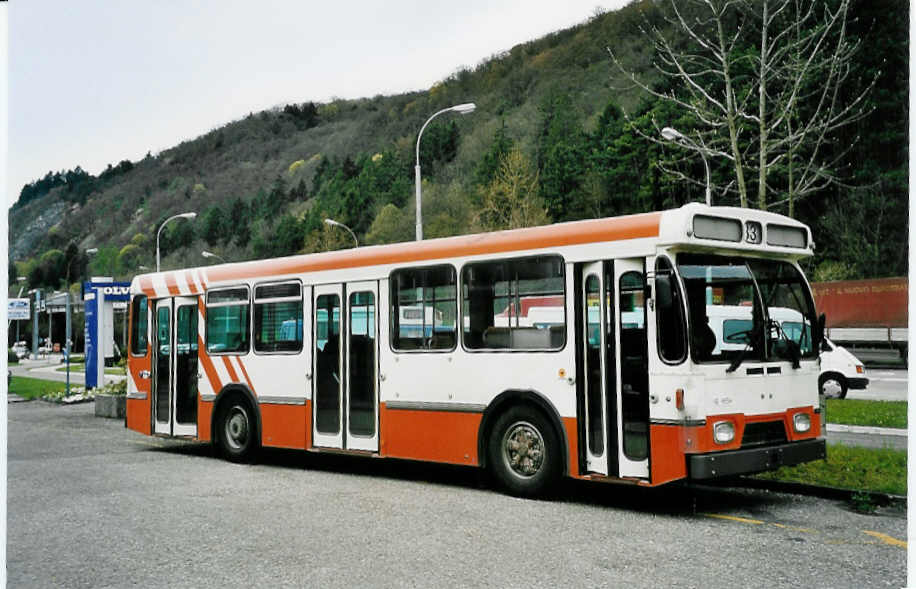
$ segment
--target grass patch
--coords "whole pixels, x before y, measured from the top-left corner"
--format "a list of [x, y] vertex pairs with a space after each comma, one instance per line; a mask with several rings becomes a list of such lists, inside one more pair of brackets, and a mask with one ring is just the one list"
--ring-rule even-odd
[[828, 423], [852, 425], [885, 427], [894, 428], [907, 428], [907, 401], [884, 401], [827, 399], [826, 415]]
[[789, 481], [864, 491], [881, 492], [902, 495], [907, 494], [907, 451], [887, 448], [879, 449], [846, 446], [842, 444], [828, 444], [827, 461], [815, 461], [792, 467], [783, 467], [775, 471], [755, 475], [759, 479]]
[[13, 376], [9, 388], [9, 392], [28, 399], [35, 399], [45, 395], [59, 392], [67, 388], [65, 383], [18, 376]]

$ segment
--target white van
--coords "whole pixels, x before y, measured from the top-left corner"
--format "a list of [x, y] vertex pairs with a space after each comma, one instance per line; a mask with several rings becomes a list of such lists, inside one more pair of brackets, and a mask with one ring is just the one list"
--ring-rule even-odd
[[[820, 373], [819, 382], [820, 394], [832, 398], [845, 398], [849, 389], [861, 390], [866, 388], [869, 382], [862, 362], [844, 348], [824, 338], [820, 355]], [[749, 331], [752, 326], [752, 310], [750, 306], [712, 305], [707, 307], [710, 327], [716, 336], [716, 346], [713, 353], [719, 353], [723, 350], [737, 351], [745, 347], [740, 335]], [[779, 322], [786, 334], [793, 339], [798, 340], [803, 324], [801, 314], [790, 308], [774, 307], [770, 309], [770, 317]]]
[[820, 375], [819, 379], [820, 393], [827, 397], [844, 399], [849, 389], [861, 390], [866, 388], [869, 382], [862, 362], [846, 349], [833, 343], [825, 338], [821, 346], [820, 361]]

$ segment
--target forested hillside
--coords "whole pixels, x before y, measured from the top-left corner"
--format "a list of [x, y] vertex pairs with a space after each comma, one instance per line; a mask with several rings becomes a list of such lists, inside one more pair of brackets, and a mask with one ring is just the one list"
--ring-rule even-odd
[[[473, 66], [459, 69], [427, 91], [325, 103], [292, 104], [253, 114], [139, 161], [122, 161], [94, 177], [80, 168], [52, 173], [24, 187], [10, 214], [10, 282], [27, 275], [29, 285], [62, 288], [89, 274], [127, 278], [155, 265], [155, 234], [162, 221], [178, 212], [197, 211], [195, 221], [173, 221], [162, 234], [163, 268], [206, 265], [201, 250], [213, 251], [229, 262], [351, 246], [350, 235], [321, 221], [330, 217], [353, 228], [362, 245], [411, 240], [414, 234], [413, 163], [417, 131], [432, 113], [458, 103], [476, 102], [475, 113], [441, 115], [422, 135], [424, 234], [428, 238], [501, 228], [662, 209], [704, 199], [702, 160], [683, 157], [676, 147], [649, 141], [663, 125], [689, 132], [692, 122], [683, 112], [627, 83], [609, 57], [609, 48], [625, 67], [664, 90], [665, 81], [652, 70], [653, 48], [640, 30], [650, 23], [678, 35], [661, 17], [666, 3], [638, 0], [620, 11], [595, 15], [585, 23], [515, 47]], [[889, 0], [853, 2], [847, 35], [864, 43], [843, 92], [852, 97], [876, 80], [866, 98], [869, 115], [833, 136], [827, 148], [841, 155], [840, 180], [795, 203], [794, 216], [812, 225], [818, 253], [808, 269], [814, 280], [900, 275], [907, 271], [907, 147], [908, 3]], [[729, 187], [730, 167], [712, 162], [712, 184]], [[716, 204], [737, 204], [737, 196], [717, 193]], [[775, 201], [769, 209], [787, 214], [787, 205]], [[669, 161], [667, 172], [657, 164], [662, 159]]]

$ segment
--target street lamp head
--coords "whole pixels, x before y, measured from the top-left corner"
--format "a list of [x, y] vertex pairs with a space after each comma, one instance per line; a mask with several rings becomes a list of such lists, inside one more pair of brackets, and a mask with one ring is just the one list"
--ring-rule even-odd
[[333, 219], [327, 218], [325, 220], [324, 218], [324, 223], [330, 226], [341, 226], [341, 224]]
[[662, 128], [661, 134], [663, 138], [669, 141], [679, 141], [684, 139], [684, 136], [680, 132], [673, 128], [669, 127]]
[[196, 212], [188, 212], [176, 216], [188, 219], [192, 219], [196, 218], [197, 214]]
[[18, 276], [17, 278], [17, 282], [23, 282], [27, 280], [27, 278], [22, 276]]
[[98, 248], [90, 248], [86, 250], [85, 249], [85, 253], [89, 255], [95, 254], [98, 252]]
[[465, 104], [460, 104], [452, 107], [451, 110], [458, 113], [463, 114], [468, 114], [472, 112], [476, 109], [476, 103], [463, 103]]

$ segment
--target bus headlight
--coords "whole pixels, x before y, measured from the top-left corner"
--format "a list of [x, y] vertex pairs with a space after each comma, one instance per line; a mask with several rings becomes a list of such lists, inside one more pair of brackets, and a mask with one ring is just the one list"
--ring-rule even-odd
[[810, 431], [811, 427], [811, 421], [810, 416], [806, 413], [799, 413], [793, 416], [794, 427], [795, 431], [799, 433], [804, 433]]
[[735, 436], [735, 428], [733, 423], [729, 421], [724, 421], [713, 424], [714, 441], [718, 444], [726, 444], [732, 441]]

